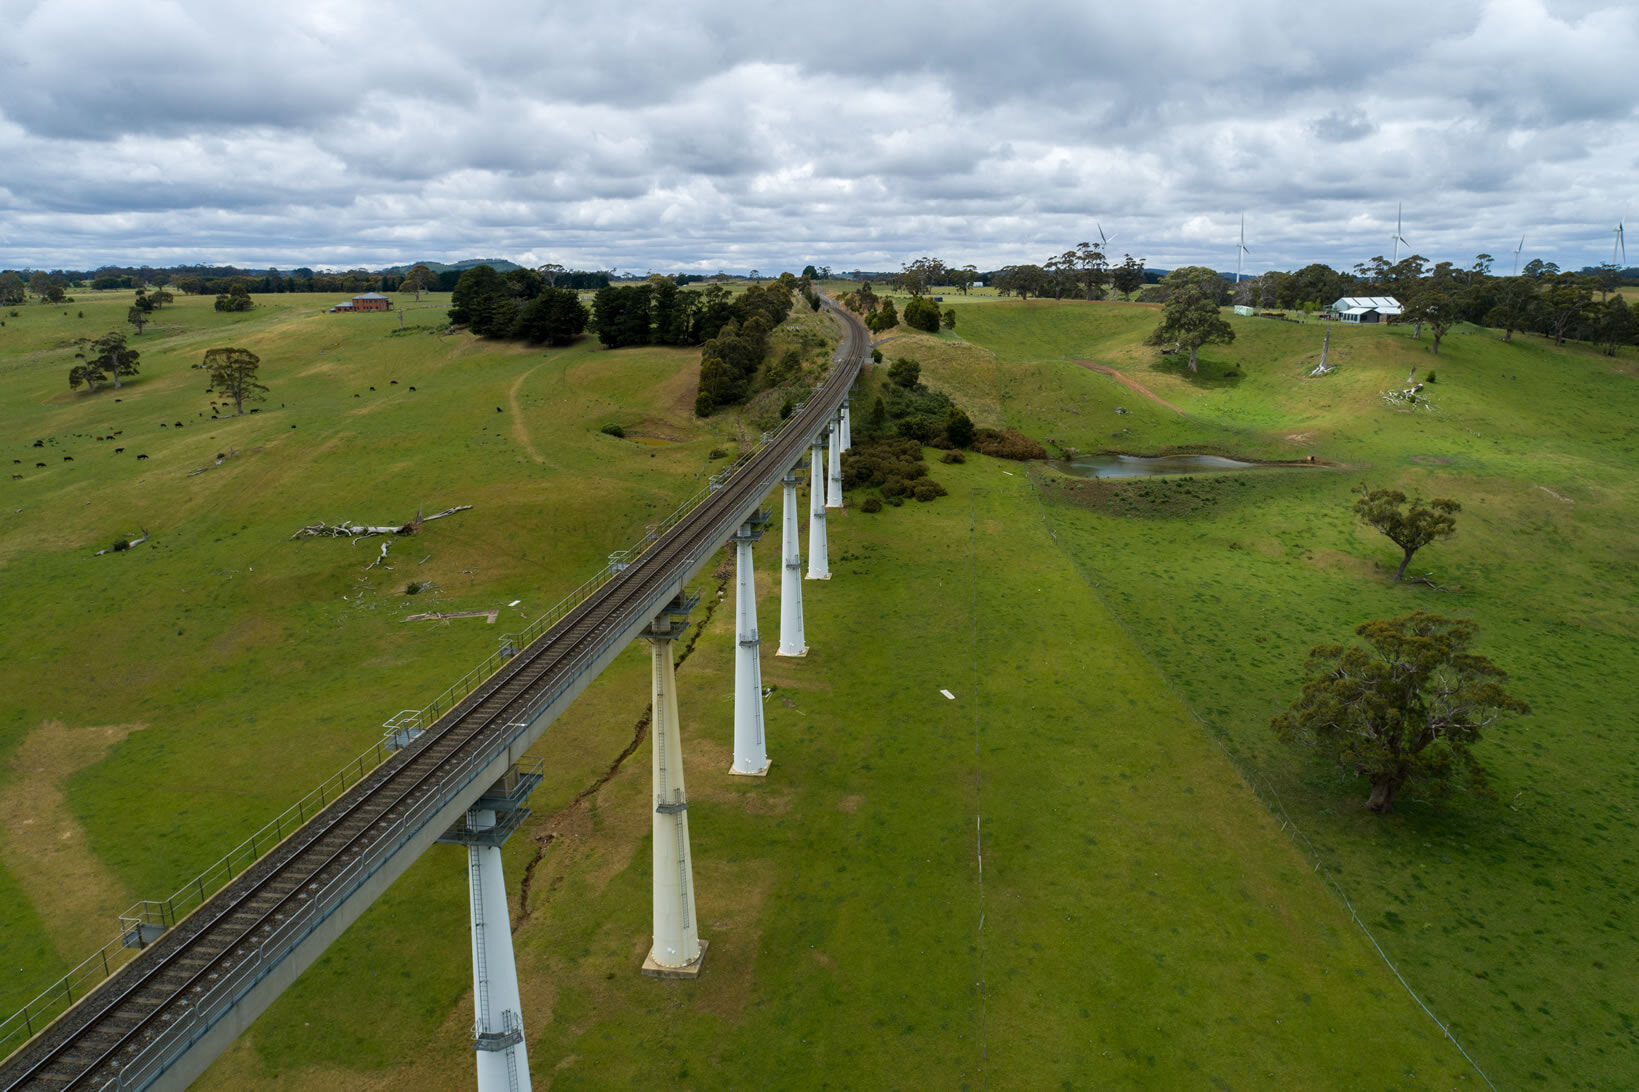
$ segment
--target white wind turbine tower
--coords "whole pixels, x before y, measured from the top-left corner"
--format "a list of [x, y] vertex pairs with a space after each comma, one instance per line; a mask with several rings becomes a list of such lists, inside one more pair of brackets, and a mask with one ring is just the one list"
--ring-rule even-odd
[[1240, 237], [1237, 247], [1237, 264], [1236, 283], [1239, 284], [1241, 280], [1242, 260], [1250, 252], [1245, 245], [1244, 212], [1241, 219]]
[[1402, 205], [1397, 204], [1397, 221], [1396, 230], [1392, 238], [1394, 258], [1392, 264], [1398, 265], [1398, 249], [1401, 244], [1410, 245], [1403, 239], [1402, 228]]
[[[1623, 224], [1620, 220], [1613, 230], [1614, 237], [1612, 265], [1619, 270], [1626, 265], [1624, 229]], [[1618, 251], [1620, 251], [1622, 265], [1618, 265]]]
[[1524, 246], [1525, 237], [1522, 233], [1521, 241], [1514, 252], [1514, 264], [1513, 275], [1517, 277], [1519, 266], [1519, 258]]

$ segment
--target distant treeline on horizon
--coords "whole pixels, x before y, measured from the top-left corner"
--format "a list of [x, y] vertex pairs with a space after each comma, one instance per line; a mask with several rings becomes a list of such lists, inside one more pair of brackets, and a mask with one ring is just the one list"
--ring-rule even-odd
[[[318, 271], [306, 266], [290, 270], [245, 268], [231, 265], [120, 266], [106, 265], [90, 270], [0, 269], [0, 277], [11, 272], [26, 282], [35, 274], [46, 274], [65, 287], [98, 290], [127, 290], [143, 287], [173, 287], [187, 294], [220, 294], [236, 284], [253, 293], [329, 293], [354, 294], [369, 291], [398, 292], [408, 272], [419, 263], [434, 274], [427, 291], [451, 292], [465, 271], [484, 264], [503, 274], [523, 267], [505, 259], [468, 259], [455, 263], [424, 262], [391, 266], [376, 270]], [[618, 274], [612, 270], [571, 270], [549, 265], [552, 286], [577, 290], [596, 290], [617, 282], [646, 281], [648, 274]], [[893, 271], [850, 270], [833, 272], [825, 267], [817, 278], [892, 284], [899, 274]], [[680, 273], [664, 274], [679, 286], [710, 280], [759, 280], [777, 278], [779, 273], [759, 275], [754, 270], [749, 274], [719, 272], [713, 275]], [[1639, 266], [1616, 270], [1616, 279], [1623, 284], [1639, 283]], [[1145, 266], [1144, 279], [1147, 284], [1158, 284], [1170, 270]], [[1003, 270], [977, 272], [972, 283], [988, 287]], [[1610, 275], [1610, 266], [1586, 267], [1576, 272], [1585, 276]], [[1342, 281], [1371, 279], [1337, 271]], [[1235, 274], [1218, 270], [1219, 276], [1233, 284]]]
[[[51, 270], [48, 276], [65, 280], [68, 287], [101, 290], [133, 289], [140, 287], [173, 287], [187, 294], [218, 294], [237, 284], [254, 293], [316, 292], [349, 294], [370, 291], [398, 291], [412, 265], [390, 267], [382, 270], [316, 271], [305, 266], [284, 272], [276, 268], [248, 269], [234, 266], [179, 265], [168, 267], [103, 266], [93, 270]], [[456, 265], [423, 262], [434, 275], [428, 290], [451, 292], [464, 271], [478, 265], [490, 265], [500, 271], [522, 267], [500, 260], [474, 260]], [[594, 290], [612, 283], [610, 272], [567, 270], [556, 273], [555, 283], [558, 287]], [[12, 271], [26, 281], [40, 270], [0, 270], [0, 276]]]

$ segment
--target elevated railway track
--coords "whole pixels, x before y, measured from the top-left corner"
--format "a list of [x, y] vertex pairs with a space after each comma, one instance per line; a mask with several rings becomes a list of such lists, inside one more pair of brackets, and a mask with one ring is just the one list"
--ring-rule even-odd
[[870, 340], [861, 322], [827, 301], [845, 331], [826, 380], [783, 428], [716, 490], [632, 561], [399, 751], [180, 922], [16, 1053], [0, 1070], [0, 1089], [132, 1089], [152, 1086], [185, 1087], [384, 890], [535, 742], [545, 729], [686, 585], [762, 502], [833, 416], [859, 371]]

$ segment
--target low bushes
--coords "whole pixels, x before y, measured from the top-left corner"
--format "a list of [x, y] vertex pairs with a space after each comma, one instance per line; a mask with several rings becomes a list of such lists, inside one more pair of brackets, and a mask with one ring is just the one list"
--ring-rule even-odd
[[1004, 430], [981, 428], [975, 430], [973, 449], [985, 455], [1021, 461], [1047, 458], [1047, 452], [1040, 443], [1011, 428]]

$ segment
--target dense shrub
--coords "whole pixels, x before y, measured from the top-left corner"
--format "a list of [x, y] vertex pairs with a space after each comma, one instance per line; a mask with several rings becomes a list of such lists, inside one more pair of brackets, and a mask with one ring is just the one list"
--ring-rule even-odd
[[945, 494], [944, 488], [930, 478], [921, 445], [914, 440], [892, 437], [870, 437], [860, 441], [842, 456], [843, 486], [849, 489], [875, 488], [881, 496], [868, 498], [863, 503], [877, 502], [877, 507], [866, 510], [879, 511], [882, 503], [898, 506], [909, 496], [925, 501]]
[[945, 452], [941, 458], [941, 462], [948, 464], [958, 464], [965, 463], [965, 456], [960, 450], [951, 450]]
[[931, 418], [920, 413], [901, 418], [895, 428], [899, 436], [922, 443], [931, 443], [939, 433], [939, 425]]
[[867, 327], [873, 332], [880, 332], [898, 326], [899, 318], [892, 300], [886, 299], [881, 301], [880, 305], [866, 315], [865, 320]]
[[920, 363], [913, 358], [900, 358], [889, 368], [889, 377], [897, 387], [907, 390], [913, 390], [918, 386], [920, 377]]
[[879, 497], [871, 496], [866, 499], [862, 505], [862, 510], [867, 513], [878, 513], [882, 511], [883, 503]]
[[602, 427], [601, 432], [607, 435], [618, 438], [624, 438], [625, 435], [624, 430], [620, 425], [611, 423]]
[[941, 319], [940, 311], [937, 305], [925, 297], [915, 297], [906, 304], [903, 313], [903, 321], [911, 327], [931, 333], [937, 332]]
[[1047, 458], [1047, 452], [1041, 444], [1011, 428], [1000, 431], [986, 428], [976, 430], [973, 449], [985, 455], [1021, 461]]

